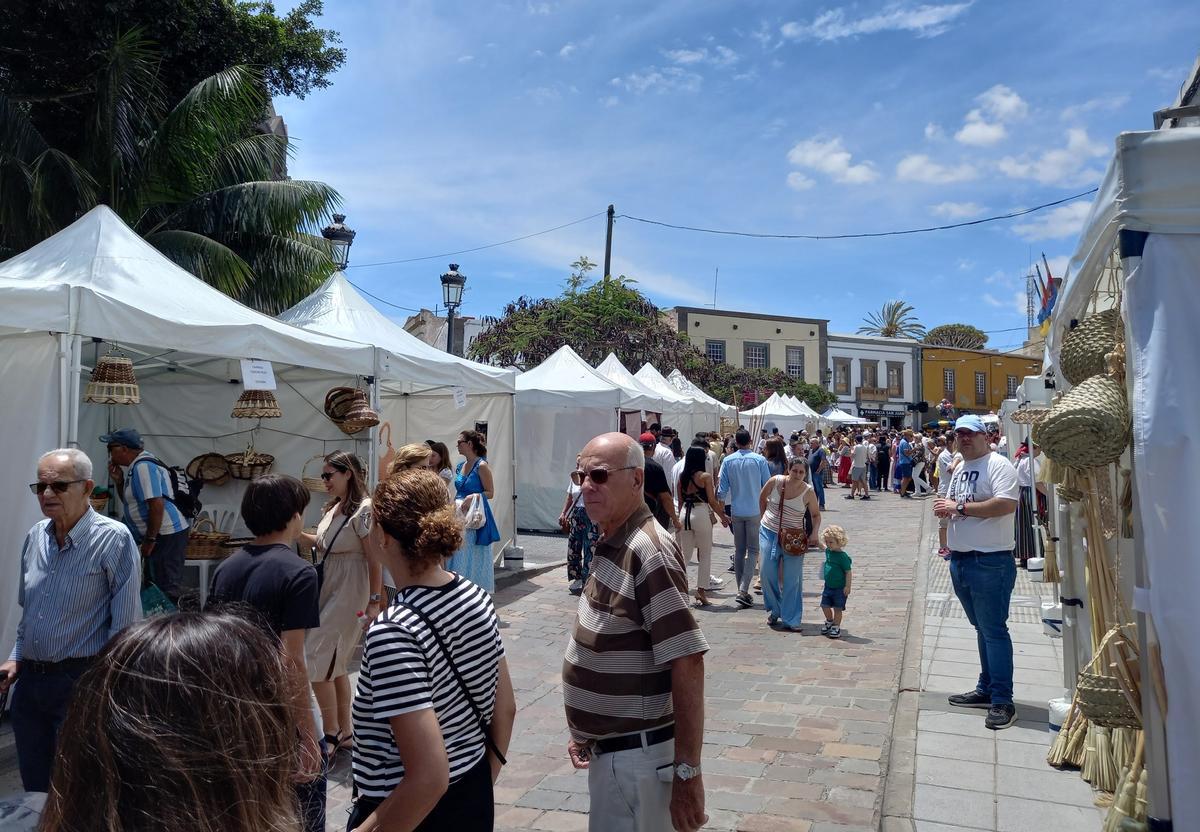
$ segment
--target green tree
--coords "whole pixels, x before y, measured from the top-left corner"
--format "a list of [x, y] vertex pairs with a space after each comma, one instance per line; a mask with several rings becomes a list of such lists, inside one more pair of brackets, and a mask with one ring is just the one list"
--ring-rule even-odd
[[966, 349], [982, 349], [987, 342], [988, 336], [983, 331], [971, 325], [960, 323], [939, 325], [927, 331], [923, 339], [925, 344]]
[[920, 340], [925, 335], [925, 329], [916, 318], [914, 307], [902, 301], [896, 300], [885, 303], [879, 312], [870, 313], [864, 320], [864, 325], [858, 328], [857, 333], [885, 337], [902, 337]]
[[76, 129], [88, 140], [76, 156], [50, 144], [21, 107], [0, 94], [0, 258], [10, 257], [56, 232], [96, 205], [104, 203], [161, 252], [206, 282], [260, 310], [274, 314], [306, 296], [334, 269], [328, 244], [314, 232], [341, 201], [335, 190], [320, 182], [274, 179], [290, 148], [285, 137], [253, 131], [268, 102], [260, 74], [244, 66], [233, 66], [201, 81], [171, 107], [165, 107], [155, 49], [135, 30], [120, 36], [93, 79], [85, 119]]
[[581, 255], [578, 260], [570, 264], [572, 271], [566, 281], [566, 290], [567, 294], [573, 294], [579, 291], [586, 283], [588, 279], [588, 273], [597, 267], [597, 264], [593, 262], [585, 255]]

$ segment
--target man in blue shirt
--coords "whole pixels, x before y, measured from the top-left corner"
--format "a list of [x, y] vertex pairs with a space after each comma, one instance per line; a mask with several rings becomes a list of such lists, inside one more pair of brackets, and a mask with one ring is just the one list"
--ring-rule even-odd
[[45, 454], [38, 463], [38, 481], [30, 486], [46, 519], [32, 526], [22, 547], [18, 599], [22, 612], [13, 649], [7, 661], [0, 665], [0, 691], [6, 690], [19, 677], [12, 699], [13, 730], [23, 788], [29, 792], [48, 792], [58, 733], [65, 717], [74, 684], [113, 635], [141, 617], [138, 553], [133, 538], [124, 525], [93, 511], [88, 500], [93, 487], [91, 460], [79, 449], [60, 449]]
[[821, 445], [820, 431], [817, 436], [810, 440], [810, 450], [808, 459], [810, 480], [816, 494], [820, 510], [825, 511], [824, 473], [828, 466], [827, 456]]
[[912, 429], [905, 429], [897, 449], [896, 476], [900, 481], [900, 498], [912, 498], [907, 489], [912, 484], [913, 464], [913, 448], [912, 444], [914, 435]]
[[759, 494], [770, 477], [770, 471], [764, 456], [750, 451], [751, 437], [747, 430], [739, 429], [735, 434], [736, 451], [724, 459], [719, 472], [718, 495], [723, 500], [728, 499], [731, 505], [731, 524], [735, 541], [734, 570], [738, 587], [735, 603], [742, 608], [750, 608], [753, 604], [753, 597], [749, 591], [754, 577], [759, 554]]

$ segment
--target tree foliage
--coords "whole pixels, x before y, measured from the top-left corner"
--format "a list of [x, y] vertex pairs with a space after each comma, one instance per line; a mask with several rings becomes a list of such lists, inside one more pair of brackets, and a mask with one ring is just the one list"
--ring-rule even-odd
[[872, 312], [864, 320], [864, 325], [859, 327], [857, 332], [861, 334], [885, 337], [901, 337], [919, 340], [924, 336], [925, 330], [916, 317], [914, 307], [902, 301], [896, 300], [885, 303], [879, 312]]
[[986, 345], [988, 338], [987, 334], [972, 325], [960, 323], [952, 323], [938, 326], [931, 329], [926, 333], [923, 340], [925, 344], [966, 349], [981, 349]]
[[633, 372], [648, 362], [666, 374], [676, 367], [705, 392], [725, 402], [742, 406], [744, 394], [753, 393], [763, 399], [772, 391], [794, 395], [818, 410], [834, 402], [837, 398], [820, 386], [802, 382], [777, 369], [748, 370], [712, 361], [668, 324], [661, 311], [635, 288], [636, 282], [626, 277], [604, 277], [586, 286], [586, 274], [595, 265], [584, 257], [572, 264], [573, 273], [562, 296], [538, 299], [523, 296], [508, 304], [501, 316], [473, 341], [470, 350], [471, 358], [528, 369], [538, 365], [564, 344], [569, 344], [588, 364], [597, 365], [611, 352]]
[[160, 79], [157, 50], [135, 29], [120, 36], [98, 67], [83, 100], [85, 119], [73, 127], [84, 140], [74, 153], [54, 145], [38, 128], [25, 109], [0, 93], [0, 259], [12, 256], [55, 233], [98, 204], [108, 205], [130, 226], [165, 255], [215, 287], [265, 312], [276, 313], [311, 293], [334, 269], [328, 243], [314, 232], [340, 202], [338, 194], [325, 183], [276, 179], [290, 149], [286, 138], [253, 130], [268, 103], [261, 75], [245, 66], [232, 66], [202, 80], [169, 107]]

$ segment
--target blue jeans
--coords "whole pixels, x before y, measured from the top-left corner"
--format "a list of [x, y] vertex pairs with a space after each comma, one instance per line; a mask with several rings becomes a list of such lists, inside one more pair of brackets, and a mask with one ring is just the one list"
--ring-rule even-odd
[[749, 516], [733, 516], [731, 525], [735, 544], [734, 562], [735, 574], [739, 592], [749, 594], [757, 565], [759, 553], [760, 516], [756, 515]]
[[1016, 565], [1011, 551], [990, 552], [968, 551], [951, 551], [950, 573], [955, 593], [963, 607], [969, 621], [976, 630], [981, 669], [976, 688], [977, 692], [990, 695], [992, 704], [1013, 705], [1013, 648], [1007, 625], [1010, 601], [1016, 578]]
[[23, 670], [12, 692], [11, 714], [19, 768], [23, 787], [27, 792], [48, 792], [56, 753], [57, 740], [72, 697], [73, 687], [84, 671], [81, 667], [78, 671], [47, 673], [36, 673], [31, 670]]
[[869, 490], [879, 490], [879, 472], [876, 463], [872, 462], [868, 464]]
[[823, 473], [819, 474], [815, 474], [810, 477], [812, 484], [818, 500], [820, 510], [825, 510], [825, 494], [824, 490], [825, 486], [823, 478]]
[[787, 555], [778, 544], [778, 533], [764, 526], [760, 533], [760, 547], [762, 551], [762, 581], [764, 605], [770, 616], [778, 619], [786, 626], [793, 629], [800, 629], [803, 607], [802, 594], [803, 556]]

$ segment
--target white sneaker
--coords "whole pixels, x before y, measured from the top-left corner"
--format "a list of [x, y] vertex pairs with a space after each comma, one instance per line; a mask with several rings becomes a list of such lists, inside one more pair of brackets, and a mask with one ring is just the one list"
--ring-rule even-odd
[[710, 575], [708, 588], [711, 590], [718, 590], [722, 588], [724, 584], [724, 580], [714, 575]]
[[569, 585], [569, 592], [576, 594], [581, 593], [583, 586], [583, 581], [580, 579], [576, 579], [571, 581]]

